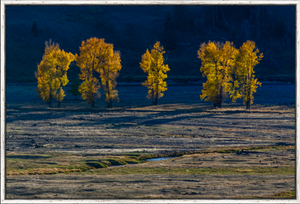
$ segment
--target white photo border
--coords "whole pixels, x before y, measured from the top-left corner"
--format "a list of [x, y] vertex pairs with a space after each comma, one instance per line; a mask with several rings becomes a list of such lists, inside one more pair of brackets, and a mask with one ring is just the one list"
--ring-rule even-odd
[[[297, 139], [300, 134], [299, 110], [300, 106], [299, 96], [300, 78], [300, 0], [281, 0], [277, 1], [273, 0], [259, 0], [255, 1], [245, 0], [187, 0], [188, 1], [180, 0], [159, 0], [155, 1], [143, 0], [85, 0], [87, 1], [79, 0], [51, 0], [47, 1], [35, 0], [1, 0], [1, 56], [0, 85], [1, 90], [0, 95], [0, 106], [1, 104], [0, 118], [1, 154], [1, 171], [0, 180], [1, 184], [0, 201], [2, 203], [69, 203], [300, 203], [300, 192], [298, 187], [300, 182], [299, 171], [299, 151], [300, 141]], [[8, 5], [290, 5], [296, 7], [296, 44], [296, 62], [295, 73], [296, 77], [295, 81], [296, 91], [296, 101], [295, 105], [296, 111], [296, 140], [295, 144], [296, 148], [296, 199], [286, 199], [282, 200], [276, 199], [269, 199], [265, 200], [259, 199], [244, 200], [232, 199], [216, 200], [212, 199], [206, 200], [180, 199], [156, 200], [142, 199], [137, 200], [133, 199], [127, 200], [122, 199], [118, 200], [99, 199], [95, 200], [85, 199], [78, 200], [72, 199], [65, 200], [61, 199], [49, 200], [43, 199], [45, 200], [25, 200], [17, 199], [19, 200], [7, 199], [5, 197], [5, 177], [6, 179], [5, 170], [5, 135], [6, 101], [5, 97], [6, 89], [6, 85], [5, 50], [6, 45], [5, 42], [5, 7]]]

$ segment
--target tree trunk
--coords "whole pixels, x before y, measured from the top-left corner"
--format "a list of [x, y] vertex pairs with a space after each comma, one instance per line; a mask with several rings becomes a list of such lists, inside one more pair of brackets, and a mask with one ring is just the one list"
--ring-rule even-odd
[[246, 110], [250, 110], [250, 99], [246, 101]]
[[[250, 110], [251, 98], [252, 93], [251, 90], [251, 82], [252, 74], [251, 76], [251, 72], [250, 68], [248, 73], [247, 88], [247, 94], [246, 109], [249, 110]], [[251, 59], [250, 65], [252, 68], [252, 61]]]
[[217, 96], [217, 100], [215, 105], [214, 106], [216, 107], [221, 108], [222, 102], [223, 98], [222, 100], [222, 96], [223, 90], [221, 85], [219, 89], [218, 87], [219, 92]]
[[223, 95], [223, 88], [221, 85], [220, 89], [219, 98], [219, 102], [218, 107], [221, 108], [222, 104], [223, 97], [222, 99]]
[[219, 99], [218, 108], [222, 108], [222, 101], [220, 100]]
[[110, 108], [112, 108], [113, 101], [111, 100], [110, 99], [107, 103], [107, 107]]
[[61, 102], [59, 100], [58, 102], [58, 106], [60, 109], [60, 106]]
[[154, 104], [155, 105], [159, 104], [158, 103], [158, 98], [156, 96]]
[[94, 108], [94, 102], [96, 101], [92, 100], [91, 107]]
[[[155, 104], [154, 105], [157, 105], [158, 104], [158, 88], [157, 88], [156, 94], [155, 94]], [[157, 86], [158, 87], [158, 86]]]
[[251, 90], [248, 85], [247, 94], [246, 108], [246, 110], [250, 110], [251, 98], [250, 99], [251, 94]]
[[[110, 90], [109, 86], [109, 82], [107, 79], [106, 83], [107, 91], [108, 96], [110, 97]], [[107, 103], [107, 107], [110, 108], [112, 108], [112, 99], [110, 99]]]
[[51, 103], [52, 97], [51, 92], [51, 88], [50, 86], [50, 90], [49, 103], [49, 107], [51, 107]]

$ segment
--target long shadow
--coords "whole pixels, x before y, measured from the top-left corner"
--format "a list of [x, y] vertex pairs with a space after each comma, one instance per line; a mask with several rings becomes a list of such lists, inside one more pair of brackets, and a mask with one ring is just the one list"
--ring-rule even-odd
[[[250, 129], [254, 128], [257, 129], [257, 126], [251, 127], [251, 123], [249, 124], [247, 120], [240, 122], [236, 124], [217, 123], [212, 124], [211, 121], [203, 122], [199, 122], [198, 121], [197, 126], [201, 128], [206, 127], [210, 127], [227, 128], [233, 128], [246, 129]], [[273, 126], [261, 124], [261, 125], [258, 126], [260, 128], [258, 129], [263, 129], [264, 127], [268, 127], [274, 129], [295, 129], [295, 127], [287, 126]], [[182, 125], [187, 126], [190, 124], [182, 123], [177, 123], [177, 125]], [[250, 125], [250, 126], [250, 127], [246, 127], [243, 125]], [[194, 126], [196, 125], [191, 124]]]
[[[238, 110], [230, 111], [209, 111], [198, 108], [195, 109], [186, 109], [188, 110], [181, 109], [178, 111], [174, 111], [170, 112], [170, 111], [163, 112], [163, 111], [157, 114], [153, 115], [152, 114], [152, 118], [149, 119], [143, 122], [137, 123], [136, 125], [132, 124], [126, 124], [126, 126], [148, 125], [158, 125], [165, 124], [171, 122], [179, 121], [185, 119], [195, 119], [219, 116], [215, 114], [221, 112], [227, 114], [231, 114], [248, 113], [248, 111], [242, 111]], [[158, 117], [163, 116], [174, 116], [179, 114], [194, 113], [197, 112], [201, 112], [212, 113], [201, 116], [192, 116], [194, 115], [188, 116], [184, 116], [168, 119], [153, 119], [153, 117]], [[238, 118], [238, 120], [250, 120], [248, 119], [254, 120], [258, 120], [256, 119], [263, 120], [272, 120], [275, 118]], [[233, 118], [226, 117], [222, 117], [222, 119], [230, 121]], [[283, 118], [279, 118], [283, 120], [290, 119], [294, 119], [289, 117], [285, 117]], [[212, 126], [216, 126], [216, 124], [207, 124], [205, 125]], [[261, 112], [257, 111], [257, 113], [271, 113], [269, 112]], [[224, 127], [228, 127], [229, 125], [227, 124], [225, 125], [221, 125]], [[140, 117], [136, 117], [133, 119], [139, 118], [140, 120]], [[219, 128], [221, 124], [217, 124]], [[118, 125], [118, 127], [122, 126], [123, 125]], [[133, 121], [128, 121], [131, 122]]]
[[[24, 116], [21, 116], [21, 118], [7, 118], [7, 122], [11, 122], [21, 120], [39, 120], [54, 119], [73, 116], [68, 113], [80, 113], [84, 115], [86, 114], [94, 113], [124, 112], [131, 113], [133, 112], [137, 114], [142, 113], [151, 113], [150, 115], [142, 116], [136, 115], [124, 116], [120, 113], [118, 116], [106, 118], [99, 115], [99, 117], [87, 118], [83, 116], [75, 116], [69, 120], [87, 121], [74, 124], [62, 124], [62, 126], [93, 126], [97, 124], [109, 124], [113, 125], [108, 129], [118, 129], [124, 127], [131, 127], [144, 125], [149, 126], [156, 125], [160, 125], [178, 121], [186, 119], [194, 119], [215, 117], [220, 116], [219, 113], [230, 115], [234, 114], [247, 113], [251, 114], [249, 111], [243, 110], [222, 111], [222, 109], [215, 110], [211, 107], [204, 105], [197, 104], [197, 107], [193, 108], [182, 109], [168, 110], [161, 110], [164, 107], [159, 107], [160, 110], [137, 110], [133, 108], [142, 108], [146, 106], [139, 106], [127, 108], [119, 108], [109, 109], [105, 108], [89, 109], [54, 109], [49, 109], [35, 108], [31, 109], [24, 107], [17, 107], [11, 106], [8, 108], [12, 109], [14, 108], [29, 113]], [[228, 124], [224, 124], [205, 124], [204, 126], [233, 127], [238, 127]], [[275, 118], [238, 118], [238, 120], [272, 120]], [[209, 113], [201, 116], [197, 115], [191, 115], [187, 116], [185, 115], [179, 116], [182, 114], [197, 113], [202, 112]], [[231, 121], [234, 118], [226, 117], [222, 117], [219, 119]], [[253, 113], [271, 113], [266, 111], [250, 111]], [[11, 113], [15, 113], [15, 111], [7, 111], [7, 116]], [[280, 118], [281, 119], [294, 119], [290, 117]], [[35, 112], [40, 111], [41, 113], [30, 114], [31, 112]], [[203, 126], [203, 122], [199, 122], [199, 127]], [[184, 102], [183, 106], [187, 105], [191, 106], [193, 104], [185, 104]], [[173, 118], [158, 118], [156, 117], [171, 117]], [[120, 123], [122, 124], [115, 124]]]
[[7, 158], [11, 158], [22, 159], [37, 159], [48, 158], [52, 158], [49, 156], [44, 156], [30, 155], [6, 155]]
[[272, 114], [276, 113], [281, 114], [281, 111], [280, 110], [276, 111], [275, 110], [271, 112], [269, 111], [257, 111], [253, 110], [247, 111], [249, 110], [231, 110], [233, 111], [229, 110], [231, 111], [226, 110], [222, 111], [222, 109], [218, 109], [216, 110], [210, 110], [206, 112], [210, 112], [217, 113], [234, 114], [238, 114], [243, 113], [251, 114], [253, 113], [258, 114], [262, 113], [260, 114]]
[[[29, 112], [40, 111], [47, 112], [45, 111], [52, 112], [78, 112], [89, 113], [106, 112], [121, 111], [125, 111], [126, 109], [126, 107], [116, 107], [112, 109], [102, 108], [97, 107], [93, 108], [85, 108], [71, 109], [67, 109], [63, 107], [62, 108], [54, 107], [49, 108], [47, 107], [40, 108], [34, 107], [27, 108], [27, 107], [14, 106], [10, 106], [6, 108], [9, 109], [17, 109], [19, 113], [20, 112]], [[6, 111], [7, 113], [10, 112], [17, 112], [15, 111]]]
[[[58, 115], [46, 114], [45, 116], [45, 113], [41, 113], [39, 114], [30, 114], [22, 115], [17, 117], [16, 115], [15, 118], [10, 118], [6, 117], [6, 122], [11, 122], [23, 120], [26, 121], [36, 120], [40, 120], [55, 119], [62, 118], [60, 117], [67, 116], [62, 114]], [[9, 113], [10, 112], [6, 113], [6, 116], [10, 115], [9, 114]]]
[[[108, 128], [109, 129], [119, 129], [123, 127], [134, 127], [144, 125], [148, 126], [164, 124], [171, 122], [179, 121], [183, 119], [189, 118], [193, 118], [208, 117], [212, 116], [213, 114], [202, 116], [189, 116], [191, 117], [183, 116], [170, 119], [152, 119], [156, 117], [165, 116], [166, 114], [164, 113], [159, 113], [161, 114], [155, 114], [150, 116], [152, 117], [130, 116], [117, 117], [106, 119], [108, 118], [88, 119], [82, 119], [90, 122], [84, 123], [85, 122], [70, 125], [68, 124], [62, 126], [94, 126], [97, 124], [109, 124], [114, 125]], [[173, 115], [178, 115], [178, 113], [170, 114], [169, 112], [168, 116]], [[123, 124], [114, 124], [116, 123], [125, 123]], [[139, 122], [139, 121], [143, 121], [144, 122]]]
[[[145, 112], [149, 113], [150, 112], [155, 113], [156, 117], [163, 115], [172, 115], [181, 113], [202, 112], [206, 109], [210, 108], [206, 108], [184, 109], [179, 109], [174, 111], [150, 110], [135, 110], [135, 108], [142, 108], [148, 106], [138, 106], [122, 107], [118, 107], [110, 109], [104, 108], [81, 108], [77, 109], [55, 108], [51, 108], [29, 107], [12, 106], [7, 107], [6, 114], [8, 116], [11, 114], [20, 114], [18, 119], [17, 117], [13, 118], [7, 118], [6, 121], [11, 122], [21, 120], [37, 120], [54, 119], [73, 115], [69, 113], [80, 113], [84, 115], [87, 115], [91, 113], [105, 113], [122, 112], [126, 112], [131, 113], [133, 112], [138, 113]], [[129, 120], [131, 121], [140, 117], [133, 116], [126, 116], [120, 120]], [[187, 104], [183, 103], [182, 105], [193, 105], [191, 104]], [[118, 119], [112, 122], [118, 122]], [[21, 114], [27, 113], [25, 116]], [[130, 117], [134, 117], [131, 120]], [[111, 117], [109, 120], [113, 120]], [[168, 103], [164, 105], [169, 105]], [[119, 118], [121, 117], [116, 117]]]
[[[248, 118], [245, 117], [241, 118], [240, 117], [238, 118], [235, 119], [242, 120], [275, 120], [273, 119], [280, 120], [288, 120], [295, 119], [296, 121], [296, 116], [294, 117], [289, 117], [273, 118], [268, 117], [270, 118], [261, 118], [259, 117], [253, 118], [254, 117]], [[229, 121], [234, 119], [235, 118], [225, 117], [215, 117], [219, 119], [229, 120]]]

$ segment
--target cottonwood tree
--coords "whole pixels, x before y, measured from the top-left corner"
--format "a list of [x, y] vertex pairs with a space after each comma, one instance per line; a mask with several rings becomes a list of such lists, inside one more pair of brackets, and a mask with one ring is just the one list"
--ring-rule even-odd
[[114, 89], [116, 85], [116, 78], [121, 68], [120, 60], [120, 56], [119, 52], [113, 52], [113, 45], [104, 42], [104, 39], [91, 38], [84, 42], [83, 40], [80, 50], [80, 56], [76, 55], [76, 60], [77, 66], [79, 66], [82, 74], [79, 74], [79, 78], [83, 81], [79, 87], [79, 92], [82, 94], [82, 98], [93, 107], [96, 100], [96, 98], [100, 98], [99, 90], [101, 87], [99, 79], [96, 77], [100, 75], [103, 89], [106, 91], [106, 100], [108, 103], [108, 107], [112, 107], [112, 101], [118, 99], [118, 92]]
[[68, 53], [60, 49], [58, 44], [54, 42], [53, 44], [51, 40], [45, 43], [46, 46], [42, 61], [41, 61], [35, 74], [38, 83], [37, 88], [37, 92], [44, 102], [49, 102], [49, 107], [51, 107], [51, 102], [54, 97], [58, 102], [58, 107], [60, 107], [60, 103], [63, 99], [65, 95], [64, 91], [62, 87], [66, 85], [69, 81], [67, 77], [67, 71], [71, 62], [74, 61], [75, 57], [72, 53]]
[[105, 52], [103, 54], [103, 59], [104, 61], [99, 69], [101, 79], [102, 87], [106, 92], [106, 95], [107, 107], [112, 108], [113, 102], [113, 101], [117, 101], [119, 100], [118, 96], [118, 92], [115, 88], [117, 84], [116, 79], [119, 75], [119, 71], [120, 71], [122, 67], [121, 65], [120, 52], [116, 51], [113, 50], [113, 45], [111, 44], [107, 44]]
[[164, 60], [163, 55], [166, 52], [162, 50], [164, 49], [161, 45], [160, 47], [160, 42], [156, 42], [151, 50], [151, 52], [147, 49], [145, 54], [142, 57], [142, 59], [140, 63], [140, 66], [145, 73], [148, 73], [147, 80], [141, 85], [148, 87], [148, 93], [147, 98], [152, 100], [153, 105], [157, 105], [159, 97], [160, 98], [164, 96], [163, 92], [167, 90], [167, 85], [166, 81], [163, 80], [167, 78], [167, 76], [166, 72], [170, 70], [167, 64], [164, 64]]
[[239, 98], [243, 98], [243, 104], [246, 105], [246, 109], [250, 111], [250, 105], [253, 104], [254, 97], [253, 94], [261, 84], [255, 77], [254, 72], [255, 74], [254, 68], [260, 61], [263, 57], [263, 53], [259, 53], [259, 49], [256, 48], [254, 41], [248, 41], [242, 45], [239, 50], [236, 60], [236, 65], [233, 73], [235, 77], [232, 88], [230, 92], [230, 96], [234, 102]]
[[83, 81], [79, 87], [79, 91], [82, 95], [83, 100], [86, 100], [86, 102], [91, 104], [91, 107], [94, 107], [94, 104], [97, 98], [100, 98], [100, 93], [98, 92], [101, 86], [99, 80], [96, 76], [99, 69], [103, 61], [100, 55], [101, 52], [105, 46], [104, 39], [92, 38], [85, 41], [82, 41], [80, 49], [80, 53], [79, 57], [76, 53], [76, 63], [78, 67], [80, 67], [81, 72], [78, 77]]
[[233, 46], [233, 44], [227, 41], [225, 44], [218, 42], [210, 42], [201, 44], [200, 48], [198, 51], [198, 58], [200, 58], [202, 63], [200, 70], [203, 74], [203, 77], [207, 77], [207, 81], [203, 84], [203, 88], [202, 93], [200, 96], [201, 100], [210, 101], [213, 103], [214, 107], [218, 107], [221, 108], [222, 103], [226, 95], [229, 91], [232, 85], [231, 85], [230, 81], [232, 81], [231, 70], [235, 63], [235, 58], [237, 54], [237, 50]]

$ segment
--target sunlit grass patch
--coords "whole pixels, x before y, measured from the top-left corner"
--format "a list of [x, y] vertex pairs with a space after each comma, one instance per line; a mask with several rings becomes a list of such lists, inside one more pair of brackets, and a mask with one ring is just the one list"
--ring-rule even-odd
[[250, 173], [254, 171], [251, 169], [236, 169], [236, 172], [239, 173]]
[[81, 155], [66, 153], [54, 153], [52, 154], [28, 154], [16, 155], [18, 154], [7, 155], [6, 162], [6, 175], [22, 175], [45, 174], [70, 173], [79, 172], [84, 172], [92, 169], [105, 168], [110, 166], [142, 163], [136, 156], [110, 156], [112, 155], [106, 156], [92, 155], [88, 157], [85, 157]]
[[239, 154], [245, 152], [243, 153], [247, 153], [247, 151], [252, 151], [261, 150], [265, 151], [272, 150], [294, 150], [295, 148], [296, 147], [291, 145], [287, 146], [283, 146], [277, 145], [279, 146], [259, 146], [245, 147], [241, 147], [235, 148], [237, 147], [228, 148], [204, 150], [196, 151], [198, 150], [190, 151], [175, 151], [162, 153], [152, 154], [143, 154], [138, 157], [140, 160], [144, 160], [148, 159], [164, 157], [179, 157], [185, 155], [199, 154], [218, 153], [235, 153]]
[[294, 199], [296, 198], [295, 194], [295, 190], [290, 190], [292, 191], [285, 191], [270, 195], [262, 196], [238, 196], [233, 198], [241, 198], [248, 199], [246, 198], [253, 199]]
[[[36, 168], [32, 169], [23, 170], [15, 171], [9, 171], [5, 174], [8, 176], [15, 175], [46, 175], [51, 174], [66, 173], [81, 172], [83, 171], [81, 167], [81, 169], [77, 169], [61, 168]], [[86, 171], [85, 168], [84, 171]]]
[[69, 163], [59, 163], [62, 161], [55, 162], [51, 158], [50, 160], [44, 159], [29, 159], [31, 160], [25, 159], [27, 160], [21, 159], [8, 159], [10, 158], [6, 159], [6, 175], [25, 175], [46, 174], [68, 173], [77, 172], [83, 172], [88, 170], [92, 168], [91, 167], [82, 162], [78, 162], [78, 163], [70, 161]]
[[104, 163], [93, 161], [89, 162], [86, 163], [86, 164], [91, 167], [98, 168], [104, 168], [108, 167], [108, 165]]
[[295, 199], [296, 198], [295, 194], [295, 190], [291, 190], [293, 191], [288, 191], [277, 193], [276, 193], [274, 197], [277, 198], [294, 198]]
[[134, 152], [130, 152], [128, 153], [122, 153], [122, 155], [129, 156], [139, 156], [143, 153]]

